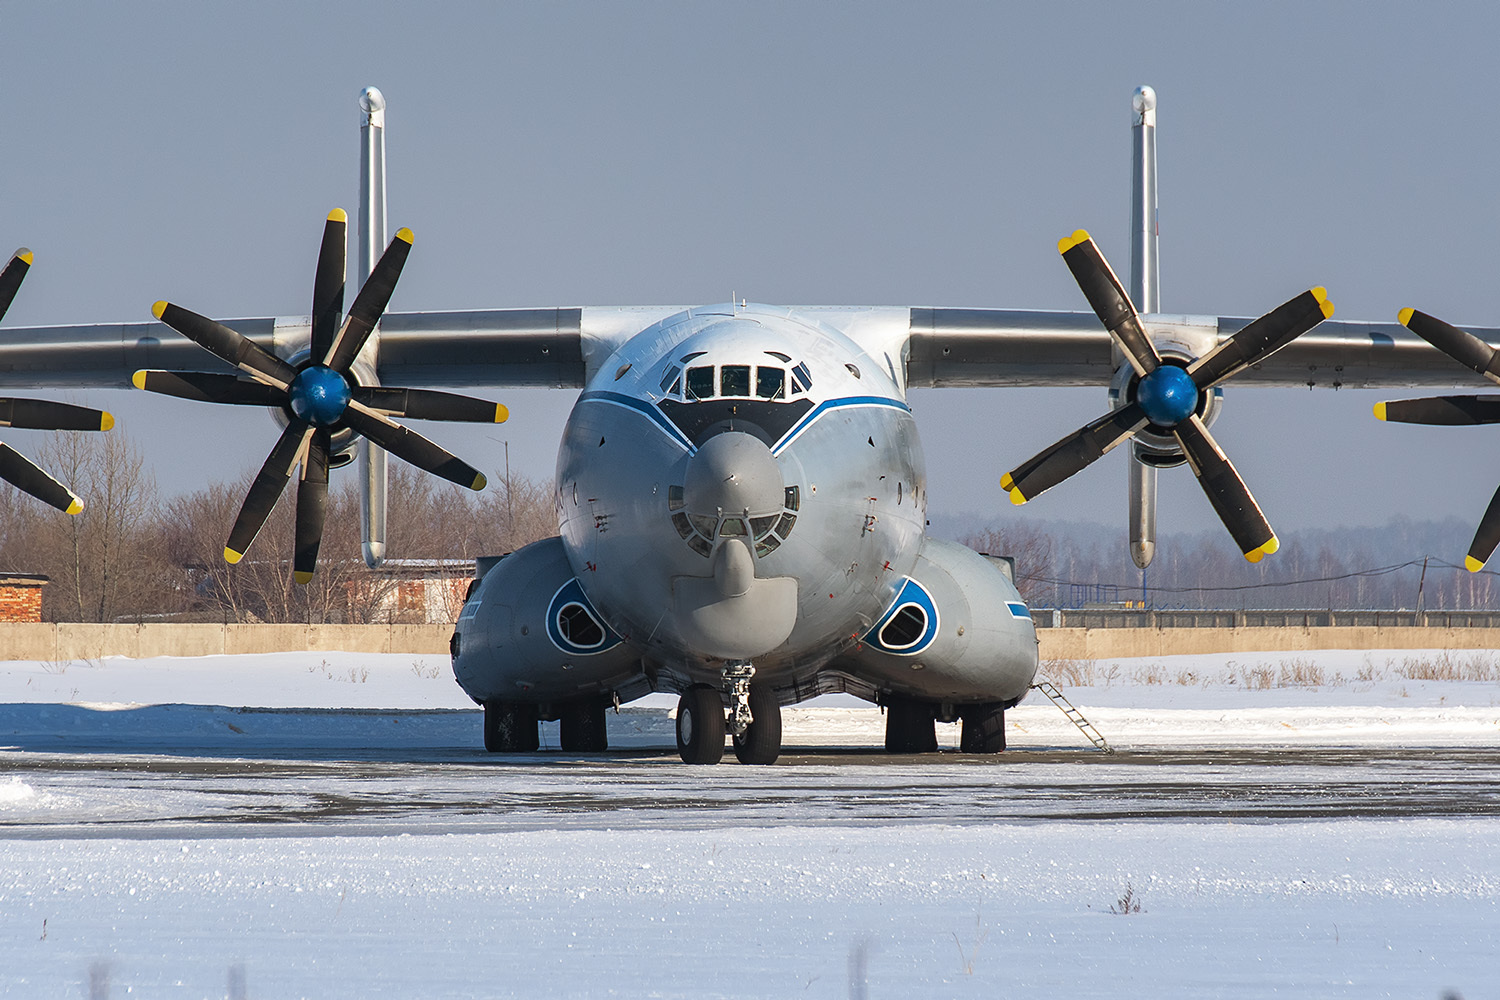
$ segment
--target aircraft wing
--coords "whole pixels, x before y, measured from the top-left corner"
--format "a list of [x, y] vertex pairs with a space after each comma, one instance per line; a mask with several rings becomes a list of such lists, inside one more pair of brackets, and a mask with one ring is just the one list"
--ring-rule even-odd
[[[1113, 373], [1110, 339], [1094, 313], [948, 308], [912, 308], [907, 363], [908, 384], [913, 387], [1042, 386], [1107, 386]], [[1235, 384], [1364, 388], [1473, 385], [1488, 384], [1399, 324], [1327, 320], [1259, 364], [1234, 377]], [[1250, 324], [1252, 318], [1148, 315], [1141, 318], [1154, 339], [1184, 339], [1211, 346]], [[1490, 344], [1500, 343], [1500, 329], [1464, 327]]]
[[[379, 345], [380, 375], [385, 384], [444, 386], [478, 385], [580, 387], [585, 383], [584, 349], [596, 341], [582, 336], [579, 308], [541, 308], [386, 314], [382, 321]], [[132, 374], [139, 369], [158, 369], [233, 372], [226, 364], [160, 322], [0, 329], [0, 387], [21, 388], [78, 387], [130, 388]], [[221, 321], [265, 349], [286, 356], [310, 341], [309, 317], [232, 319]], [[636, 315], [634, 310], [611, 310], [622, 315]], [[655, 321], [654, 314], [643, 321], [643, 326]]]
[[[1110, 339], [1092, 312], [926, 307], [801, 307], [790, 310], [843, 329], [875, 355], [906, 356], [907, 385], [914, 387], [1107, 386], [1114, 372]], [[379, 366], [382, 383], [414, 386], [579, 387], [616, 346], [682, 307], [567, 307], [388, 313], [381, 322]], [[231, 371], [221, 362], [162, 323], [144, 322], [0, 329], [0, 388], [100, 387], [128, 388], [137, 369]], [[1398, 324], [1329, 320], [1234, 379], [1236, 384], [1362, 388], [1476, 385], [1484, 382]], [[1251, 318], [1148, 315], [1142, 318], [1155, 339], [1191, 341], [1202, 350], [1244, 328]], [[255, 343], [284, 357], [309, 341], [309, 319], [304, 317], [223, 320]], [[1500, 328], [1465, 328], [1491, 344], [1500, 343]]]

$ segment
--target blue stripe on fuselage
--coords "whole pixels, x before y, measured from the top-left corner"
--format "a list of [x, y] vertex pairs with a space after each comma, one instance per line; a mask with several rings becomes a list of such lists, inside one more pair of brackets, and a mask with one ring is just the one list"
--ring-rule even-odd
[[[585, 392], [580, 396], [580, 401], [595, 401], [639, 411], [691, 455], [697, 450], [689, 438], [651, 402], [628, 394], [597, 390]], [[886, 407], [910, 412], [910, 406], [895, 398], [872, 396], [858, 396], [829, 399], [819, 404], [785, 434], [771, 449], [773, 454], [779, 454], [823, 414], [834, 409], [849, 407]]]

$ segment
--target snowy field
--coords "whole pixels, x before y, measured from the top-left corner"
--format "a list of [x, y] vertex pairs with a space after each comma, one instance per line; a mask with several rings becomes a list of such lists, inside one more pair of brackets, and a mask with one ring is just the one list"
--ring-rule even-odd
[[[1490, 653], [1330, 652], [1048, 664], [1045, 670], [1120, 752], [1104, 757], [1039, 693], [1008, 715], [1012, 751], [996, 758], [884, 758], [880, 711], [840, 697], [785, 710], [787, 763], [768, 768], [687, 768], [672, 752], [671, 698], [655, 697], [610, 717], [611, 754], [492, 757], [479, 750], [479, 719], [438, 657], [311, 654], [0, 665], [0, 995], [22, 997], [640, 996], [645, 997], [1209, 996], [1500, 997], [1500, 657]], [[939, 726], [945, 746], [956, 745], [957, 727]]]

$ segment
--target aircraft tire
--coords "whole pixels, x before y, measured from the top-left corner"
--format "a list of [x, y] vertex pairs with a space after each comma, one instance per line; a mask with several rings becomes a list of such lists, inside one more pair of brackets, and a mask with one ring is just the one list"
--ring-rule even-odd
[[726, 727], [724, 710], [719, 691], [706, 685], [694, 685], [680, 695], [676, 724], [677, 744], [682, 761], [689, 764], [717, 764], [723, 757]]
[[962, 723], [960, 742], [960, 752], [973, 754], [989, 754], [1002, 752], [1006, 749], [1005, 710], [1001, 705], [991, 703], [963, 707], [960, 712]]
[[769, 685], [751, 684], [749, 698], [751, 712], [754, 720], [743, 735], [734, 736], [733, 741], [735, 755], [741, 764], [764, 765], [773, 764], [779, 756], [781, 747], [782, 723], [780, 706], [773, 690]]
[[600, 752], [608, 749], [606, 703], [601, 699], [589, 699], [565, 704], [559, 707], [559, 733], [561, 749], [565, 752]]
[[484, 744], [487, 751], [493, 753], [531, 752], [540, 748], [536, 705], [514, 702], [493, 701], [484, 703]]
[[936, 753], [937, 747], [935, 727], [936, 715], [935, 706], [930, 703], [899, 696], [891, 696], [886, 703], [886, 751], [895, 754]]

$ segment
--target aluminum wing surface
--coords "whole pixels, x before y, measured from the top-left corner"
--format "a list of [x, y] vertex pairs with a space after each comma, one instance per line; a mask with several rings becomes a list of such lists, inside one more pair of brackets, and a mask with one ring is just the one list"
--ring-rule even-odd
[[[380, 323], [379, 372], [382, 384], [441, 386], [523, 386], [582, 387], [585, 381], [584, 347], [579, 308], [541, 308], [386, 314]], [[74, 387], [130, 388], [133, 372], [144, 369], [178, 369], [230, 373], [235, 369], [207, 354], [192, 341], [159, 322], [0, 329], [0, 387], [23, 388]], [[284, 358], [310, 345], [310, 317], [228, 319], [223, 322], [263, 349]]]
[[[1110, 338], [1093, 313], [949, 308], [912, 308], [907, 363], [909, 387], [1103, 386], [1109, 383], [1118, 362], [1112, 359]], [[1482, 384], [1484, 379], [1466, 373], [1446, 356], [1399, 324], [1328, 320], [1236, 377], [1236, 385], [1296, 386], [1358, 388]], [[1148, 315], [1141, 318], [1154, 341], [1175, 341], [1190, 335], [1211, 345], [1224, 341], [1252, 322], [1252, 318]], [[1500, 329], [1465, 327], [1490, 344], [1500, 343]]]
[[[378, 370], [383, 383], [426, 386], [583, 387], [588, 373], [621, 341], [676, 311], [679, 307], [552, 308], [390, 313], [382, 319]], [[1114, 373], [1110, 339], [1092, 312], [911, 307], [906, 347], [906, 376], [910, 387], [1105, 386]], [[96, 387], [129, 389], [133, 373], [144, 368], [233, 372], [160, 322], [0, 328], [0, 388]], [[1401, 325], [1329, 320], [1236, 378], [1236, 384], [1361, 388], [1447, 386], [1482, 383]], [[309, 317], [224, 320], [259, 346], [285, 357], [310, 342]], [[1216, 342], [1226, 339], [1251, 322], [1250, 318], [1146, 315], [1142, 321], [1154, 338], [1190, 329]], [[792, 310], [842, 328], [850, 317], [897, 312], [836, 307], [800, 307]], [[898, 352], [901, 345], [850, 330], [857, 341]], [[1500, 343], [1500, 329], [1465, 327], [1490, 344]]]

